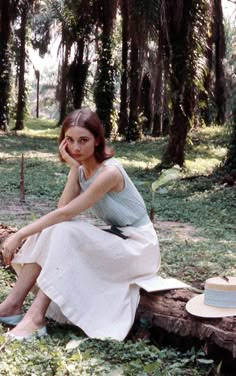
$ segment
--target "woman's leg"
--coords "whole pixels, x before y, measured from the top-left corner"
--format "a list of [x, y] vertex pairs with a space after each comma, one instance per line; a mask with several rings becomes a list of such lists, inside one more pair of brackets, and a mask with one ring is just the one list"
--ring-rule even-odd
[[0, 305], [0, 316], [2, 317], [6, 316], [15, 315], [21, 313], [22, 306], [26, 296], [34, 285], [37, 279], [37, 278], [41, 271], [41, 267], [35, 263], [31, 263], [29, 264], [24, 264], [21, 272], [14, 286], [6, 298]]
[[13, 334], [17, 336], [27, 336], [33, 333], [38, 329], [42, 328], [45, 324], [45, 315], [48, 307], [51, 301], [49, 297], [41, 290], [39, 290], [36, 297], [31, 306], [20, 322], [14, 329], [10, 331], [10, 334]]

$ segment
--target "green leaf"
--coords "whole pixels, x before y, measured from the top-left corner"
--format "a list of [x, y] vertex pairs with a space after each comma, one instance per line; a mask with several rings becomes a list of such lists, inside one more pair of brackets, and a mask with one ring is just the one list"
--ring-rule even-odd
[[78, 339], [73, 339], [69, 341], [66, 346], [66, 350], [69, 351], [73, 350], [79, 347], [82, 341], [80, 339], [76, 340]]
[[181, 168], [177, 165], [175, 165], [175, 166], [169, 169], [163, 171], [158, 179], [152, 183], [151, 188], [154, 193], [157, 189], [166, 185], [171, 181], [176, 180], [180, 175]]
[[211, 359], [197, 359], [197, 362], [201, 364], [208, 365], [212, 364], [215, 362]]
[[144, 370], [145, 372], [150, 373], [156, 371], [160, 369], [160, 362], [156, 362], [154, 363], [153, 363], [145, 365]]

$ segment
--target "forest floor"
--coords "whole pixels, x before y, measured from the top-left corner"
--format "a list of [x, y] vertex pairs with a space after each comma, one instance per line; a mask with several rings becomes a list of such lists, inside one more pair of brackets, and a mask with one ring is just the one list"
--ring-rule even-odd
[[[40, 200], [34, 199], [30, 202], [31, 201], [24, 202], [20, 202], [19, 199], [11, 199], [10, 201], [6, 195], [5, 200], [1, 199], [0, 218], [8, 217], [8, 224], [9, 222], [9, 218], [13, 218], [15, 229], [19, 228], [29, 222], [25, 219], [33, 213], [37, 217], [46, 214], [52, 209], [54, 208], [51, 204], [51, 202], [45, 202], [45, 200]], [[189, 240], [195, 242], [204, 240], [204, 238], [197, 235], [199, 230], [191, 224], [181, 223], [177, 221], [165, 221], [155, 220], [154, 226], [159, 234], [159, 237], [164, 238], [171, 237], [178, 238], [181, 240]], [[92, 216], [88, 214], [84, 217], [96, 220]]]
[[[186, 165], [179, 179], [170, 183], [165, 190], [156, 192], [154, 202], [154, 223], [160, 242], [162, 261], [160, 275], [164, 277], [175, 277], [198, 288], [203, 287], [206, 279], [216, 275], [236, 275], [236, 236], [235, 232], [236, 204], [236, 187], [222, 184], [222, 178], [217, 170], [223, 161], [227, 150], [228, 135], [224, 127], [209, 127], [191, 133], [191, 141], [186, 148]], [[192, 349], [184, 353], [174, 348], [158, 347], [148, 342], [129, 339], [121, 343], [114, 341], [101, 341], [88, 339], [78, 328], [61, 326], [53, 322], [48, 322], [49, 337], [30, 344], [7, 343], [3, 335], [6, 329], [0, 325], [0, 374], [8, 376], [35, 375], [55, 376], [73, 375], [146, 376], [207, 375], [214, 374], [221, 361], [216, 364], [212, 359], [208, 359], [203, 350], [199, 351]], [[0, 223], [17, 229], [55, 208], [57, 200], [64, 186], [68, 170], [65, 166], [59, 163], [57, 156], [57, 130], [51, 122], [40, 120], [30, 120], [24, 131], [10, 135], [0, 134]], [[128, 144], [118, 140], [112, 143], [116, 151], [116, 157], [121, 161], [144, 198], [149, 212], [151, 205], [151, 184], [158, 178], [159, 173], [156, 167], [160, 161], [162, 153], [166, 145], [166, 138], [151, 139], [147, 138], [139, 142]], [[15, 275], [7, 268], [0, 266], [0, 301], [5, 297], [15, 279]], [[24, 177], [25, 183], [25, 202], [20, 202], [20, 170], [22, 153], [25, 161]], [[88, 211], [85, 216], [94, 222], [100, 224]], [[29, 306], [32, 296], [25, 303], [24, 310]]]

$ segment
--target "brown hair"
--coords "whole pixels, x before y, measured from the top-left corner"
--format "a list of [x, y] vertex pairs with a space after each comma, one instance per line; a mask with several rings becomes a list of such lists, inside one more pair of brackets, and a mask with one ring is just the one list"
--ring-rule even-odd
[[[105, 143], [104, 130], [101, 122], [97, 114], [88, 108], [84, 108], [73, 111], [67, 115], [62, 124], [60, 133], [59, 138], [59, 145], [65, 137], [65, 134], [68, 129], [72, 127], [82, 127], [88, 130], [95, 137], [97, 144], [95, 147], [94, 156], [97, 162], [102, 162], [107, 159], [111, 158], [114, 154], [114, 150], [112, 148], [108, 148]], [[59, 153], [60, 160], [64, 163], [64, 160]]]

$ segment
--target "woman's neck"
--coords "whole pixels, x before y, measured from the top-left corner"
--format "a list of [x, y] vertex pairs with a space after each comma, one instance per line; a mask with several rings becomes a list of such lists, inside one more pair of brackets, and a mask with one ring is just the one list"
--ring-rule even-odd
[[100, 163], [95, 160], [91, 160], [91, 161], [86, 163], [82, 163], [83, 168], [84, 172], [85, 179], [89, 179], [95, 172], [103, 163], [103, 162]]

